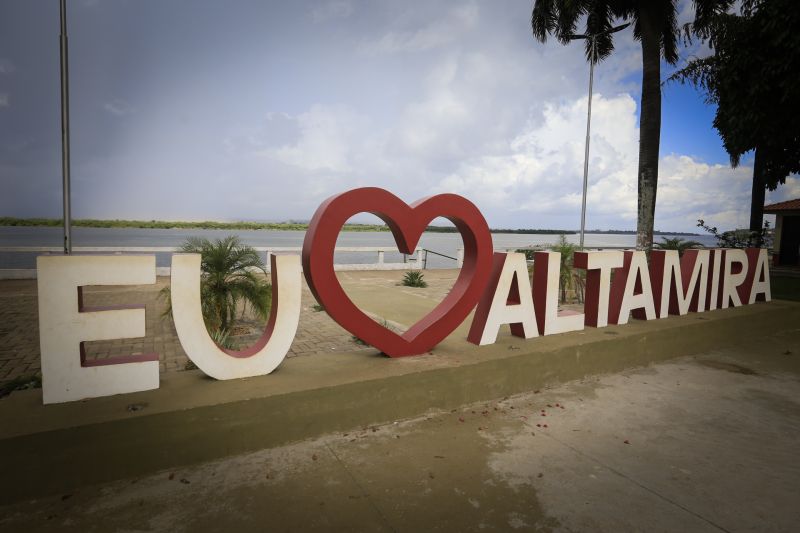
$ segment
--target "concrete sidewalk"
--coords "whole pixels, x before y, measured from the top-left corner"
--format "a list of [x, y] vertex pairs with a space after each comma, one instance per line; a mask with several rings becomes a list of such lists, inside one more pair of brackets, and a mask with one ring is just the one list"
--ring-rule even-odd
[[483, 402], [382, 425], [359, 427], [314, 439], [185, 468], [166, 469], [155, 474], [87, 487], [37, 500], [0, 507], [0, 529], [35, 531], [454, 531], [795, 531], [800, 517], [800, 460], [800, 336], [797, 329], [776, 335], [755, 336], [739, 345], [623, 372], [592, 377], [491, 402]]

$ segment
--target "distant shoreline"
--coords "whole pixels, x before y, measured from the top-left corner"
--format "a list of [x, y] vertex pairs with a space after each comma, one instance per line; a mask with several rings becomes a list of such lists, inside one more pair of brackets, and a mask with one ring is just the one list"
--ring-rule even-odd
[[[296, 231], [305, 231], [308, 227], [308, 223], [292, 222], [229, 222], [207, 221], [190, 222], [180, 221], [160, 221], [80, 219], [74, 219], [71, 225], [75, 227], [154, 229], [216, 229], [239, 230]], [[0, 226], [11, 227], [61, 227], [62, 219], [0, 217]], [[562, 235], [573, 235], [579, 232], [572, 230], [544, 229], [498, 229], [492, 228], [491, 233]], [[364, 224], [345, 224], [341, 231], [362, 232], [384, 232], [390, 230], [386, 225]], [[636, 235], [636, 230], [585, 230], [585, 234], [607, 234]], [[457, 233], [456, 227], [428, 226], [426, 231], [441, 233]], [[654, 231], [654, 235], [675, 235], [698, 236], [698, 233]]]

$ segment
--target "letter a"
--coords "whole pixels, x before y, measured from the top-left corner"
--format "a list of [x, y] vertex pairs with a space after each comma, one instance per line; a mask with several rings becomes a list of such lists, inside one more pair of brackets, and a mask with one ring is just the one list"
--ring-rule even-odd
[[504, 324], [510, 324], [512, 334], [526, 339], [538, 336], [535, 313], [525, 257], [522, 253], [494, 253], [492, 270], [489, 282], [476, 310], [468, 336], [468, 341], [474, 344], [483, 345], [495, 343], [500, 327]]

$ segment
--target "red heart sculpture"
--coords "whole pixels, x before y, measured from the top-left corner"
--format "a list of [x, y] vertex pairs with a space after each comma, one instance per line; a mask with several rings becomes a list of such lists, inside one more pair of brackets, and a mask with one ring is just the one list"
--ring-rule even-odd
[[[427, 352], [453, 331], [466, 317], [479, 301], [491, 271], [493, 250], [491, 235], [486, 221], [475, 205], [463, 197], [452, 194], [443, 194], [421, 199], [410, 206], [386, 190], [368, 187], [356, 189], [333, 196], [322, 203], [313, 216], [303, 243], [302, 260], [305, 277], [314, 296], [336, 322], [355, 336], [392, 357], [416, 355]], [[445, 217], [453, 223], [461, 234], [464, 246], [464, 262], [456, 282], [446, 297], [429, 313], [401, 336], [375, 322], [362, 312], [345, 293], [334, 272], [334, 250], [339, 232], [348, 219], [361, 212], [369, 212], [381, 218], [391, 230], [400, 252], [412, 255], [422, 233], [435, 217]]]

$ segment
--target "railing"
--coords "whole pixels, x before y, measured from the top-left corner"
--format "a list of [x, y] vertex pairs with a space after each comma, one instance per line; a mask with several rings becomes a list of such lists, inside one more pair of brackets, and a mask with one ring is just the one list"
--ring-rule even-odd
[[[456, 257], [425, 248], [416, 248], [413, 254], [402, 254], [403, 262], [389, 263], [385, 261], [385, 253], [399, 253], [395, 247], [337, 247], [334, 254], [376, 254], [376, 261], [364, 263], [338, 263], [333, 266], [336, 271], [357, 270], [388, 270], [427, 269], [429, 254], [456, 262], [453, 268], [461, 268], [463, 264], [464, 252], [462, 247], [457, 249]], [[74, 246], [73, 253], [79, 254], [170, 254], [182, 251], [179, 247], [141, 247], [119, 246]], [[62, 247], [52, 246], [7, 246], [0, 248], [0, 254], [15, 253], [25, 253], [33, 255], [62, 255]], [[0, 279], [36, 279], [36, 268], [0, 268]], [[255, 250], [263, 254], [268, 270], [270, 263], [270, 254], [301, 253], [302, 247], [261, 247], [255, 246]], [[522, 247], [503, 247], [495, 250], [505, 252], [512, 252], [518, 250], [539, 250], [543, 248], [534, 246]], [[622, 246], [605, 246], [601, 247], [586, 247], [585, 250], [627, 250], [633, 248]], [[156, 275], [167, 277], [170, 273], [170, 266], [159, 266]]]
[[456, 261], [459, 268], [462, 266], [463, 260], [463, 249], [458, 248], [459, 257], [453, 257], [442, 253], [427, 249], [423, 248], [422, 251], [424, 253], [422, 261], [422, 269], [427, 269], [428, 258], [428, 254], [433, 254], [437, 256]]
[[[422, 264], [422, 248], [417, 248], [413, 254], [402, 254], [404, 262], [390, 263], [385, 262], [385, 252], [391, 252], [399, 253], [395, 247], [337, 247], [334, 254], [376, 254], [376, 263], [349, 263], [335, 264], [334, 269], [338, 271], [355, 270], [391, 270], [420, 269]], [[73, 246], [73, 254], [109, 254], [120, 255], [124, 253], [135, 254], [171, 254], [182, 251], [180, 247]], [[62, 255], [63, 251], [61, 247], [46, 247], [8, 246], [0, 248], [0, 254], [13, 253], [24, 253], [34, 255]], [[0, 279], [36, 279], [36, 268], [7, 268], [0, 270]], [[269, 270], [270, 260], [270, 254], [301, 253], [302, 247], [262, 247], [254, 246], [256, 251], [264, 254], [265, 263]], [[169, 276], [171, 267], [161, 266], [156, 269], [158, 276]]]

